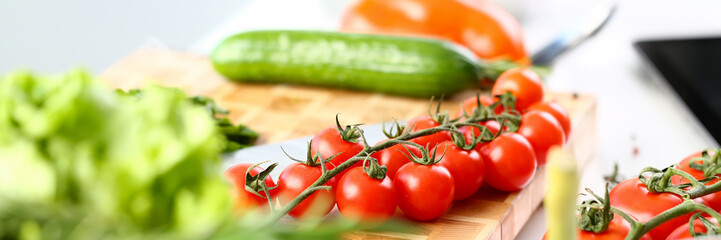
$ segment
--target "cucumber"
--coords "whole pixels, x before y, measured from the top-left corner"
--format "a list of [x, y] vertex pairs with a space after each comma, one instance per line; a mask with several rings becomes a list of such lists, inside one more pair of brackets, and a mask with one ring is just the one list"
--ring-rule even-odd
[[252, 31], [238, 34], [230, 37], [221, 42], [212, 53], [211, 60], [216, 70], [229, 79], [243, 82], [299, 84], [377, 92], [389, 94], [417, 97], [439, 96], [443, 94], [452, 94], [478, 85], [482, 70], [472, 53], [466, 49], [445, 41], [416, 38], [332, 32], [306, 31]]

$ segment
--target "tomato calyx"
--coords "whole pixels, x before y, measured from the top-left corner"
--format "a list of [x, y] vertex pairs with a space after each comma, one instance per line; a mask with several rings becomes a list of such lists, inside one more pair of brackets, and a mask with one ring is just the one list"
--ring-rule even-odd
[[[434, 113], [432, 110], [434, 98], [432, 96], [428, 106], [428, 113], [431, 118], [432, 119], [437, 123], [441, 125], [443, 125], [447, 123], [451, 120], [447, 111], [441, 112], [440, 110], [442, 103], [443, 96], [439, 99]], [[410, 126], [411, 129], [414, 129], [414, 126]]]
[[393, 123], [388, 131], [387, 129], [386, 131], [385, 122], [384, 120], [382, 120], [382, 129], [383, 133], [388, 139], [392, 139], [396, 138], [400, 136], [405, 132], [406, 126], [402, 124], [398, 123], [397, 119], [393, 119]]
[[[625, 221], [629, 223], [631, 228], [625, 239], [640, 239], [654, 229], [670, 220], [686, 214], [695, 213], [702, 213], [717, 219], [721, 218], [721, 214], [710, 208], [700, 203], [690, 200], [686, 200], [672, 208], [669, 209], [644, 222], [639, 221], [634, 217], [615, 207], [610, 205], [608, 184], [606, 184], [605, 198], [600, 197], [587, 188], [586, 191], [590, 193], [595, 199], [583, 201], [579, 206], [579, 220], [577, 225], [580, 230], [601, 234], [607, 231], [615, 215], [622, 217]], [[693, 223], [693, 217], [690, 222]]]
[[353, 143], [358, 143], [363, 135], [361, 129], [357, 127], [363, 124], [358, 124], [348, 125], [347, 124], [345, 128], [340, 124], [339, 119], [339, 114], [336, 114], [336, 120], [337, 130], [342, 140], [345, 141]]
[[[499, 136], [503, 133], [503, 131], [499, 131], [495, 134], [486, 126], [475, 123], [455, 123], [452, 127], [450, 132], [452, 141], [456, 146], [464, 150], [471, 150], [475, 148], [477, 144], [490, 142]], [[460, 126], [461, 127], [465, 126], [474, 127], [480, 129], [480, 133], [477, 137], [474, 131], [469, 132], [470, 136], [463, 136], [465, 135], [456, 128]]]
[[[689, 232], [692, 237], [708, 236], [712, 236], [721, 234], [721, 229], [718, 224], [715, 223], [709, 220], [703, 216], [701, 212], [697, 212], [690, 218], [689, 223]], [[697, 219], [702, 223], [706, 230], [706, 232], [705, 233], [701, 232], [696, 232], [695, 229], [695, 224], [694, 224], [696, 219]]]
[[342, 153], [338, 153], [327, 158], [322, 158], [319, 151], [314, 155], [311, 154], [311, 150], [312, 140], [308, 141], [308, 147], [306, 159], [305, 161], [297, 159], [291, 156], [281, 147], [281, 149], [288, 158], [292, 160], [311, 167], [321, 167], [324, 173], [327, 171], [325, 164], [334, 164], [330, 161]]
[[612, 188], [619, 184], [619, 183], [625, 179], [625, 178], [620, 175], [619, 173], [619, 169], [618, 162], [614, 162], [613, 172], [609, 175], [605, 175], [604, 178], [604, 179], [607, 183]]
[[[437, 157], [437, 148], [433, 148], [432, 153], [429, 149], [430, 144], [424, 147], [416, 143], [411, 142], [407, 141], [400, 141], [404, 144], [408, 144], [417, 147], [421, 154], [421, 157], [416, 156], [413, 154], [407, 154], [404, 152], [402, 152], [411, 162], [423, 165], [432, 165], [440, 162], [445, 155], [445, 149], [441, 156]], [[412, 152], [406, 145], [402, 145], [408, 153]]]
[[[721, 149], [715, 149], [713, 150], [705, 150], [702, 152], [702, 156], [698, 158], [694, 158], [689, 161], [689, 167], [694, 169], [699, 170], [704, 172], [704, 177], [712, 177], [721, 174]], [[709, 153], [711, 151], [715, 152], [712, 157]]]
[[516, 100], [517, 102], [516, 96], [515, 96], [509, 91], [507, 91], [502, 94], [493, 96], [499, 99], [497, 103], [501, 105], [506, 111], [515, 110], [516, 106]]
[[[278, 187], [276, 186], [270, 187], [266, 185], [265, 180], [270, 174], [278, 165], [278, 163], [274, 163], [269, 166], [264, 170], [254, 176], [250, 174], [251, 170], [260, 165], [269, 162], [265, 161], [253, 165], [246, 170], [245, 177], [245, 190], [253, 194], [265, 199], [269, 199], [270, 195], [269, 191]], [[265, 196], [259, 193], [262, 191], [265, 193]]]
[[[717, 178], [715, 177], [698, 180], [691, 175], [675, 167], [677, 165], [674, 165], [661, 170], [651, 167], [644, 168], [641, 172], [638, 177], [641, 182], [644, 183], [649, 192], [656, 193], [668, 192], [676, 194], [685, 199], [691, 199], [703, 196], [718, 191], [715, 189], [721, 189], [721, 184], [714, 184], [706, 186], [705, 184]], [[687, 180], [690, 183], [674, 184], [672, 183], [671, 178], [676, 175]]]
[[[645, 185], [649, 192], [654, 193], [670, 192], [678, 195], [685, 199], [690, 199], [691, 197], [686, 188], [698, 185], [704, 185], [689, 174], [672, 166], [661, 170], [651, 167], [644, 168], [638, 176], [639, 180]], [[688, 180], [691, 183], [677, 184], [673, 184], [671, 181], [671, 176], [678, 175]]]
[[388, 170], [388, 168], [379, 164], [377, 159], [376, 159], [370, 156], [372, 155], [367, 155], [365, 159], [363, 161], [363, 166], [362, 166], [364, 171], [368, 176], [372, 178], [381, 180], [385, 178]]
[[521, 124], [522, 117], [520, 112], [515, 109], [516, 97], [512, 94], [507, 91], [503, 94], [494, 96], [499, 100], [487, 108], [494, 109], [499, 106], [503, 107], [503, 112], [496, 116], [496, 121], [500, 123], [501, 127], [501, 132], [517, 132]]
[[482, 103], [480, 93], [476, 93], [476, 106], [471, 113], [468, 113], [465, 108], [461, 107], [461, 108], [463, 112], [463, 117], [466, 118], [481, 118], [483, 119], [488, 118], [494, 115], [494, 112], [495, 106], [498, 106], [499, 102], [494, 102], [496, 103], [492, 104], [493, 108], [489, 106], [484, 106]]
[[[455, 125], [452, 127], [451, 136], [452, 143], [459, 148], [468, 151], [475, 149], [476, 145], [482, 142], [489, 142], [495, 137], [487, 127], [477, 124], [458, 124], [460, 125], [477, 127], [477, 128], [481, 129], [481, 133], [479, 136], [475, 136], [475, 134], [472, 130], [470, 133], [470, 136], [464, 136], [464, 134], [455, 128]], [[470, 140], [467, 142], [466, 140]]]
[[611, 221], [614, 218], [614, 214], [612, 213], [609, 197], [608, 183], [606, 187], [604, 198], [600, 197], [587, 188], [586, 191], [592, 195], [595, 199], [584, 200], [578, 207], [580, 211], [577, 225], [580, 230], [597, 233], [601, 233], [607, 230]]

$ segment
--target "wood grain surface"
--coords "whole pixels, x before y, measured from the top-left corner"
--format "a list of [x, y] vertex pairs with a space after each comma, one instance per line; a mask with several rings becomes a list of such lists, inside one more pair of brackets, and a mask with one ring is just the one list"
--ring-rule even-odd
[[[207, 57], [168, 49], [147, 48], [134, 51], [100, 75], [112, 87], [124, 89], [138, 88], [152, 84], [177, 87], [193, 95], [202, 95], [212, 97], [223, 107], [230, 110], [230, 117], [233, 122], [242, 123], [261, 133], [259, 143], [271, 143], [314, 134], [319, 130], [334, 123], [335, 115], [339, 113], [342, 124], [363, 123], [376, 123], [393, 118], [398, 119], [408, 119], [427, 112], [429, 100], [399, 97], [378, 94], [299, 86], [254, 84], [230, 82], [215, 72]], [[542, 201], [545, 190], [545, 171], [540, 167], [529, 186], [518, 192], [502, 192], [485, 186], [469, 199], [454, 203], [453, 207], [439, 219], [417, 224], [421, 227], [415, 232], [402, 234], [390, 233], [356, 233], [349, 235], [348, 239], [513, 239]], [[548, 93], [545, 98], [556, 101], [570, 112], [573, 130], [566, 147], [573, 151], [581, 169], [594, 156], [596, 143], [596, 102], [594, 96], [566, 93]], [[464, 98], [475, 95], [474, 91], [470, 90], [444, 100], [443, 109], [453, 112]]]

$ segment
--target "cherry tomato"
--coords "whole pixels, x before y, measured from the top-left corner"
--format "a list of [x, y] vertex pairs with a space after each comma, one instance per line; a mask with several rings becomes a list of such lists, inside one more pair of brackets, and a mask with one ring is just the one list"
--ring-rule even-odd
[[534, 110], [541, 111], [549, 113], [555, 117], [562, 127], [566, 137], [566, 141], [570, 137], [571, 127], [571, 121], [569, 116], [566, 110], [559, 104], [551, 101], [552, 102], [539, 102], [532, 105], [528, 108], [529, 111]]
[[[500, 130], [501, 126], [500, 125], [497, 121], [493, 120], [488, 120], [490, 121], [482, 122], [477, 123], [482, 126], [485, 126], [493, 135], [497, 134]], [[469, 137], [472, 135], [477, 137], [481, 135], [481, 129], [471, 126], [464, 126], [458, 129], [466, 136]], [[504, 130], [507, 129], [504, 126]]]
[[[405, 144], [397, 144], [390, 147], [377, 152], [372, 154], [371, 156], [377, 159], [380, 165], [386, 166], [388, 170], [387, 170], [386, 174], [390, 179], [394, 179], [395, 174], [400, 167], [407, 163], [411, 162], [408, 157], [411, 152], [415, 156], [419, 157], [422, 155], [416, 146]], [[378, 143], [380, 143], [388, 140], [384, 140]]]
[[[417, 143], [425, 148], [432, 149], [439, 143], [446, 141], [451, 140], [450, 134], [446, 131], [442, 131], [437, 133], [412, 139], [411, 141]], [[428, 115], [422, 115], [409, 120], [406, 124], [408, 127], [409, 131], [414, 132], [425, 129], [436, 127], [442, 125]]]
[[[691, 159], [698, 158], [702, 157], [702, 152], [697, 152], [686, 157], [678, 164], [677, 168], [691, 175], [698, 180], [705, 179], [703, 171], [693, 168], [689, 166]], [[717, 211], [721, 211], [721, 192], [717, 192], [701, 197], [702, 202]], [[690, 183], [687, 179], [682, 178], [679, 176], [673, 176], [671, 179], [673, 184], [677, 184]], [[711, 185], [718, 182], [720, 179], [714, 179], [704, 185]], [[709, 154], [713, 155], [713, 152], [709, 152]]]
[[399, 207], [407, 216], [414, 220], [425, 221], [435, 219], [441, 216], [450, 206], [453, 200], [454, 194], [454, 180], [449, 171], [444, 167], [437, 164], [431, 165], [423, 165], [412, 162], [404, 165], [399, 169], [393, 181]]
[[[466, 143], [470, 143], [473, 136], [478, 137], [481, 135], [481, 131], [479, 128], [471, 126], [464, 126], [458, 129], [466, 138]], [[482, 122], [478, 124], [487, 127], [490, 132], [495, 136], [501, 129], [500, 125], [497, 121], [491, 120], [490, 121]], [[475, 148], [475, 150], [480, 152], [480, 148], [488, 143], [478, 143]]]
[[538, 111], [530, 111], [522, 115], [522, 121], [518, 133], [527, 139], [533, 147], [538, 165], [539, 166], [545, 165], [546, 161], [546, 154], [551, 147], [557, 145], [562, 146], [565, 141], [564, 131], [556, 119], [549, 113]]
[[[278, 198], [281, 204], [285, 205], [311, 185], [322, 175], [322, 168], [308, 166], [301, 163], [293, 163], [285, 168], [280, 174], [278, 182]], [[335, 204], [335, 190], [333, 187], [330, 191], [324, 190], [318, 190], [312, 194], [289, 212], [289, 215], [296, 218], [316, 218], [321, 217], [329, 213]], [[323, 185], [328, 186], [334, 186], [338, 183], [332, 180]]]
[[[478, 106], [479, 99], [482, 106], [489, 106], [496, 102], [494, 99], [488, 96], [481, 96], [477, 99], [475, 96], [467, 99], [461, 104], [455, 114], [454, 118], [462, 117], [465, 114], [471, 115]], [[496, 113], [500, 113], [503, 109], [501, 107], [497, 107], [495, 110]]]
[[484, 160], [485, 174], [486, 183], [495, 188], [504, 191], [516, 191], [521, 189], [527, 185], [532, 179], [536, 172], [537, 162], [532, 146], [524, 137], [519, 134], [510, 132], [506, 132], [481, 148], [481, 156]]
[[516, 97], [516, 109], [522, 111], [535, 103], [543, 101], [543, 89], [540, 77], [533, 71], [527, 68], [514, 68], [506, 71], [499, 76], [491, 91], [491, 95], [500, 95], [509, 92]]
[[[456, 113], [456, 117], [460, 117], [461, 122], [465, 119], [464, 112], [470, 114], [477, 108], [478, 101], [476, 97], [471, 97], [466, 99], [459, 108]], [[477, 137], [481, 135], [481, 131], [479, 128], [470, 126], [463, 126], [458, 129], [467, 139], [466, 143], [469, 143], [472, 134]], [[483, 122], [478, 122], [479, 125], [485, 126], [495, 135], [500, 129], [500, 124], [493, 120]], [[480, 96], [479, 100], [483, 106], [488, 106], [492, 105], [495, 101], [491, 97], [485, 96]], [[502, 107], [497, 107], [495, 111], [497, 114], [503, 111]], [[479, 149], [483, 144], [478, 144], [475, 149]]]
[[342, 20], [340, 30], [348, 32], [373, 33], [399, 35], [422, 36], [445, 39], [466, 46], [481, 58], [494, 60], [507, 59], [524, 64], [528, 63], [528, 57], [524, 48], [522, 28], [513, 16], [492, 1], [463, 0], [440, 1], [436, 0], [361, 0], [347, 10]]
[[[328, 170], [332, 169], [358, 154], [364, 147], [360, 141], [356, 142], [352, 142], [343, 140], [335, 125], [324, 129], [317, 133], [313, 138], [311, 144], [311, 153], [314, 157], [319, 151], [322, 158], [328, 158], [334, 155], [339, 154], [339, 155], [332, 159], [326, 166]], [[334, 177], [338, 181], [349, 168]], [[358, 162], [352, 166], [360, 166], [360, 162]]]
[[[689, 224], [683, 224], [677, 228], [667, 236], [666, 240], [690, 240], [694, 239], [690, 231]], [[696, 219], [694, 221], [694, 232], [699, 233], [706, 233], [707, 230], [703, 223], [700, 220]], [[706, 218], [715, 223], [718, 222], [713, 218]], [[697, 236], [700, 238], [703, 236]]]
[[362, 167], [354, 167], [347, 172], [341, 179], [336, 190], [336, 199], [339, 211], [346, 218], [359, 220], [365, 222], [370, 222], [381, 223], [386, 221], [392, 216], [396, 209], [397, 203], [395, 192], [392, 182], [387, 176], [383, 179], [378, 179], [372, 178], [366, 174]]
[[[619, 215], [614, 215], [614, 217], [609, 224], [608, 228], [604, 232], [600, 233], [596, 233], [588, 231], [577, 229], [577, 240], [623, 240], [630, 231], [632, 226]], [[647, 233], [640, 238], [642, 240], [650, 240], [652, 239]], [[543, 238], [544, 240], [548, 239], [549, 232], [545, 233]]]
[[482, 185], [484, 177], [484, 164], [483, 160], [478, 152], [474, 150], [465, 150], [456, 146], [452, 141], [447, 141], [437, 145], [437, 153], [445, 153], [443, 159], [438, 163], [449, 170], [454, 180], [454, 190], [455, 188], [454, 200], [463, 200], [473, 195]]
[[[637, 178], [631, 178], [621, 182], [610, 191], [609, 200], [611, 205], [638, 219], [640, 222], [645, 222], [656, 216], [662, 212], [681, 204], [684, 200], [679, 196], [672, 193], [650, 193], [644, 184]], [[670, 220], [660, 225], [649, 232], [649, 235], [654, 239], [664, 239], [679, 226], [683, 224], [687, 224], [691, 214], [687, 214]]]
[[[239, 163], [231, 167], [224, 172], [226, 179], [231, 182], [235, 189], [234, 194], [236, 202], [235, 206], [237, 210], [242, 210], [259, 207], [268, 207], [268, 200], [249, 192], [245, 188], [246, 181], [245, 180], [247, 169], [254, 164], [248, 163]], [[267, 187], [271, 188], [275, 186], [273, 179], [269, 176], [264, 181]], [[262, 167], [256, 167], [251, 169], [249, 173], [254, 176], [263, 171]], [[271, 197], [274, 197], [276, 188], [269, 191]], [[258, 191], [262, 196], [266, 196], [265, 191]]]

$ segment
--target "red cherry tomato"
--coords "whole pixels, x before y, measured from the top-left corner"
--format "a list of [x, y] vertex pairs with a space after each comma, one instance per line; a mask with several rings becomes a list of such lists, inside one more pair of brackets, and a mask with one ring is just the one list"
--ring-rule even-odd
[[507, 132], [502, 134], [497, 138], [482, 147], [480, 152], [484, 162], [486, 182], [491, 186], [502, 191], [516, 191], [521, 189], [527, 185], [532, 179], [535, 174], [537, 162], [533, 149], [529, 142], [522, 135], [515, 133]]
[[[692, 159], [702, 157], [702, 152], [697, 152], [686, 157], [678, 164], [677, 168], [691, 175], [698, 180], [705, 179], [703, 171], [690, 167], [689, 165]], [[717, 192], [701, 197], [702, 202], [717, 211], [721, 211], [721, 192]], [[690, 183], [687, 179], [682, 178], [679, 176], [673, 176], [671, 179], [673, 184], [677, 184]], [[711, 185], [718, 182], [720, 179], [714, 179], [704, 185]], [[709, 152], [709, 154], [713, 155], [713, 152]]]
[[[371, 156], [377, 159], [380, 165], [386, 166], [388, 170], [387, 170], [386, 174], [390, 179], [394, 179], [397, 170], [405, 164], [411, 162], [408, 158], [411, 152], [415, 156], [419, 157], [422, 155], [416, 146], [405, 144], [397, 144], [382, 150], [378, 152], [372, 154]], [[388, 141], [384, 140], [378, 143]]]
[[[319, 151], [322, 158], [328, 158], [336, 154], [340, 154], [332, 159], [329, 164], [326, 164], [326, 168], [330, 170], [341, 164], [354, 156], [363, 150], [364, 146], [360, 141], [355, 143], [348, 141], [344, 141], [340, 135], [339, 132], [335, 126], [331, 126], [324, 129], [319, 132], [313, 137], [311, 145], [311, 153], [314, 157]], [[347, 170], [347, 169], [334, 177], [338, 181]], [[356, 166], [360, 166], [360, 162], [353, 165]]]
[[559, 104], [551, 101], [552, 102], [542, 102], [536, 103], [532, 105], [528, 108], [529, 111], [534, 110], [541, 111], [549, 113], [554, 116], [563, 128], [567, 141], [570, 136], [571, 128], [571, 121], [569, 116], [566, 110]]
[[[630, 231], [632, 226], [620, 216], [615, 214], [609, 225], [605, 232], [600, 233], [596, 233], [588, 231], [577, 229], [577, 240], [623, 240]], [[639, 238], [642, 240], [651, 240], [651, 237], [647, 234]], [[545, 233], [543, 238], [544, 240], [548, 239], [549, 232]]]
[[[319, 167], [313, 167], [298, 163], [293, 163], [285, 168], [280, 174], [278, 182], [278, 198], [281, 204], [285, 205], [311, 185], [321, 176], [323, 170]], [[316, 218], [321, 217], [329, 213], [335, 204], [335, 190], [334, 188], [329, 191], [325, 190], [318, 190], [312, 194], [289, 212], [289, 215], [296, 218]], [[337, 186], [332, 180], [323, 185], [328, 186]]]
[[484, 164], [483, 160], [478, 152], [474, 150], [465, 150], [458, 147], [451, 141], [447, 141], [437, 145], [437, 153], [446, 153], [439, 164], [449, 170], [454, 180], [454, 190], [455, 188], [454, 200], [463, 200], [473, 195], [482, 185], [484, 177]]
[[[632, 178], [623, 181], [616, 186], [610, 191], [609, 200], [611, 205], [638, 219], [640, 222], [645, 222], [656, 216], [662, 212], [681, 204], [684, 200], [679, 196], [672, 193], [650, 193], [644, 184], [637, 178]], [[679, 226], [683, 224], [687, 224], [691, 214], [687, 214], [670, 220], [660, 225], [649, 232], [649, 235], [654, 239], [664, 239]]]
[[[437, 133], [412, 139], [411, 141], [416, 143], [428, 149], [432, 149], [439, 143], [446, 141], [451, 140], [450, 134], [446, 131], [442, 131]], [[415, 132], [417, 131], [435, 127], [442, 125], [435, 121], [431, 116], [427, 115], [423, 115], [414, 118], [410, 120], [406, 123], [410, 132]]]
[[454, 180], [449, 171], [444, 167], [437, 164], [431, 165], [424, 165], [411, 162], [404, 165], [399, 169], [393, 181], [399, 207], [407, 216], [414, 220], [425, 221], [435, 219], [441, 216], [450, 206], [453, 200], [454, 194]]
[[[477, 108], [478, 101], [476, 97], [471, 97], [466, 99], [456, 112], [456, 117], [460, 117], [461, 122], [465, 119], [464, 112], [470, 114]], [[464, 126], [457, 129], [467, 138], [466, 142], [469, 143], [472, 135], [476, 137], [480, 136], [481, 132], [479, 128], [470, 126]], [[495, 136], [500, 129], [500, 124], [493, 120], [483, 122], [478, 122], [479, 125], [486, 126]], [[480, 101], [483, 106], [487, 106], [492, 105], [495, 101], [491, 97], [485, 96], [480, 96]], [[502, 108], [498, 107], [495, 112], [498, 113], [502, 112]], [[480, 149], [480, 148], [484, 143], [476, 145], [476, 149]]]
[[[470, 144], [470, 141], [473, 136], [478, 137], [481, 135], [481, 131], [479, 128], [471, 126], [464, 126], [458, 129], [466, 138], [466, 142]], [[500, 125], [497, 121], [491, 120], [489, 121], [480, 123], [478, 124], [487, 127], [490, 132], [495, 136], [501, 129]], [[485, 143], [480, 143], [476, 145], [475, 150], [480, 152], [480, 150], [483, 146], [487, 144], [487, 142]]]
[[491, 95], [501, 95], [507, 92], [509, 92], [516, 97], [517, 101], [515, 106], [517, 110], [522, 111], [535, 103], [543, 101], [543, 89], [541, 79], [535, 72], [527, 68], [514, 68], [506, 71], [499, 76], [491, 91]]
[[[484, 122], [480, 122], [478, 123], [479, 125], [487, 127], [490, 132], [494, 135], [498, 133], [501, 129], [500, 125], [497, 121], [493, 120], [491, 120]], [[471, 131], [472, 129], [472, 134], [477, 137], [481, 135], [481, 129], [471, 126], [464, 126], [458, 129], [466, 136], [471, 138]], [[503, 130], [506, 130], [505, 126]]]
[[[454, 118], [462, 117], [465, 114], [471, 115], [478, 106], [478, 101], [479, 99], [482, 106], [489, 106], [496, 102], [494, 99], [488, 96], [480, 96], [478, 99], [474, 96], [467, 99], [461, 104], [455, 114]], [[497, 107], [495, 110], [496, 113], [500, 113], [503, 109], [501, 107]]]
[[536, 157], [538, 167], [546, 164], [546, 154], [551, 147], [557, 145], [562, 146], [565, 141], [564, 131], [556, 119], [549, 113], [538, 111], [530, 111], [522, 115], [522, 121], [518, 133], [527, 139], [533, 147]]
[[[690, 240], [694, 239], [690, 231], [689, 224], [683, 224], [677, 228], [667, 236], [666, 240]], [[699, 233], [706, 233], [707, 229], [700, 220], [696, 219], [694, 221], [694, 232]], [[706, 218], [715, 223], [718, 222], [713, 218]], [[697, 236], [700, 238], [703, 236]]]
[[501, 7], [492, 1], [464, 0], [441, 1], [435, 0], [361, 0], [347, 10], [342, 20], [340, 31], [351, 32], [422, 36], [446, 39], [468, 47], [481, 58], [495, 60], [508, 59], [524, 64], [528, 63], [528, 58], [524, 48], [522, 28], [516, 19]]
[[[235, 206], [237, 210], [242, 210], [259, 207], [268, 207], [268, 200], [260, 197], [252, 193], [248, 192], [245, 188], [246, 181], [245, 180], [247, 169], [254, 164], [248, 163], [239, 163], [231, 167], [224, 172], [226, 179], [231, 182], [235, 189], [234, 194], [236, 202]], [[275, 186], [273, 179], [269, 176], [264, 181], [267, 187], [271, 188]], [[263, 171], [262, 167], [256, 167], [251, 169], [249, 173], [254, 176]], [[272, 197], [274, 197], [276, 189], [274, 189], [269, 191]], [[265, 191], [258, 191], [262, 196], [266, 196]]]
[[364, 171], [362, 167], [354, 167], [347, 172], [341, 179], [336, 190], [336, 199], [339, 211], [346, 218], [359, 220], [365, 222], [370, 222], [381, 223], [386, 221], [392, 216], [396, 209], [397, 203], [395, 192], [392, 182], [387, 176], [383, 179], [377, 179], [369, 177]]

